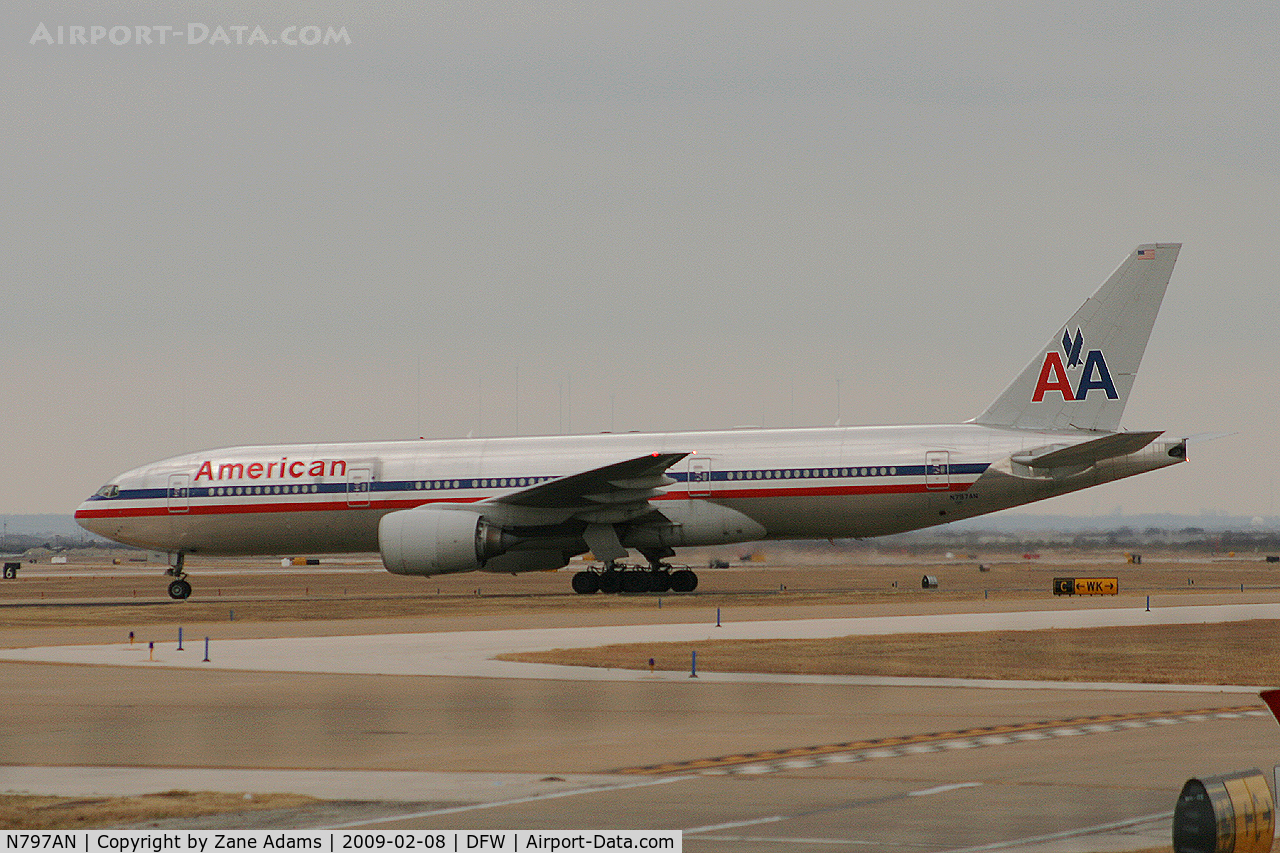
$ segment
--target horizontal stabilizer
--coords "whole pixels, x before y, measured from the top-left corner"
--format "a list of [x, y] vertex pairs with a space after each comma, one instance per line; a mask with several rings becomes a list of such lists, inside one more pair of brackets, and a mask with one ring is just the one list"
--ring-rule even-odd
[[1038, 469], [1047, 469], [1063, 467], [1086, 466], [1104, 459], [1131, 454], [1145, 447], [1161, 435], [1163, 431], [1125, 432], [1112, 434], [1065, 447], [1054, 445], [1043, 448], [1043, 452], [1034, 451], [1012, 456], [1012, 462]]
[[1212, 441], [1236, 435], [1236, 432], [1231, 432], [1200, 433], [1183, 438], [1185, 442], [1205, 442]]

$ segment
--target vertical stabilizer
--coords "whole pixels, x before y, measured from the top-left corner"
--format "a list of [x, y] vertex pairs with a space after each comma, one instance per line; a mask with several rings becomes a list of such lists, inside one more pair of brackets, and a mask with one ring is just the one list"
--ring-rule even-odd
[[1046, 346], [991, 406], [975, 419], [976, 423], [1027, 429], [1077, 429], [1111, 431], [1117, 430], [1181, 244], [1145, 244], [1136, 248], [1092, 297], [1057, 331]]

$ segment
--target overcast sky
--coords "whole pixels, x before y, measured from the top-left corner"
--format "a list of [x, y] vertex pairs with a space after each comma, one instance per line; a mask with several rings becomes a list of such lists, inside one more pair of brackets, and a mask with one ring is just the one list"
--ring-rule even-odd
[[[964, 421], [981, 411], [1138, 242], [1185, 243], [1122, 426], [1235, 435], [1191, 448], [1192, 463], [1037, 505], [1052, 513], [1173, 512], [1276, 516], [1280, 290], [1272, 257], [1280, 230], [1280, 15], [1275, 4], [703, 4], [567, 5], [310, 3], [263, 11], [256, 3], [18, 3], [3, 9], [4, 310], [0, 314], [5, 412], [0, 513], [67, 512], [119, 471], [179, 452], [245, 443], [698, 428]], [[55, 40], [74, 26], [128, 27], [129, 44], [48, 45], [40, 26]], [[260, 26], [266, 39], [299, 38], [305, 26], [344, 28], [351, 44], [233, 44]], [[136, 27], [176, 26], [165, 44], [137, 44]]]

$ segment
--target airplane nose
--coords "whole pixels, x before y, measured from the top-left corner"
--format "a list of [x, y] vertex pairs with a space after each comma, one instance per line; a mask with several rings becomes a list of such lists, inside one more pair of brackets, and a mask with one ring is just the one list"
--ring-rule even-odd
[[91, 501], [84, 501], [77, 509], [74, 514], [74, 518], [78, 525], [87, 530], [98, 535], [105, 535], [106, 520], [95, 516], [90, 509]]

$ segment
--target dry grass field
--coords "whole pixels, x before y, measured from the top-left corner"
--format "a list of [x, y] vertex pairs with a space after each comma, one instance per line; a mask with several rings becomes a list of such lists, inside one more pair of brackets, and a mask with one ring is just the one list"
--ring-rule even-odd
[[765, 640], [623, 645], [500, 656], [508, 660], [641, 670], [653, 659], [658, 670], [689, 670], [692, 652], [696, 650], [699, 671], [889, 676], [1236, 685], [1268, 685], [1280, 683], [1280, 622], [1267, 620], [1236, 623], [1040, 631], [936, 634], [907, 634], [815, 640]]
[[[270, 560], [194, 558], [187, 563], [195, 593], [185, 602], [170, 601], [162, 565], [90, 563], [24, 565], [17, 580], [0, 581], [0, 630], [25, 627], [166, 625], [230, 621], [259, 623], [406, 618], [456, 617], [479, 620], [483, 627], [505, 627], [492, 619], [545, 613], [552, 617], [594, 613], [603, 619], [661, 607], [674, 613], [712, 608], [849, 608], [848, 615], [876, 612], [964, 611], [979, 606], [1006, 609], [1042, 609], [1065, 606], [1116, 606], [1118, 599], [1066, 600], [1051, 595], [1053, 577], [1118, 577], [1121, 597], [1127, 606], [1149, 594], [1161, 604], [1201, 603], [1207, 595], [1235, 595], [1239, 601], [1280, 600], [1280, 565], [1265, 563], [1260, 556], [1187, 561], [1148, 556], [1142, 565], [1127, 565], [1122, 554], [1046, 554], [1036, 561], [1010, 557], [988, 561], [931, 557], [832, 562], [830, 554], [805, 566], [807, 554], [780, 554], [776, 562], [740, 564], [728, 569], [698, 569], [700, 584], [696, 593], [575, 596], [570, 590], [571, 570], [513, 576], [477, 573], [413, 579], [389, 574], [374, 560], [285, 568]], [[921, 577], [926, 574], [938, 577], [939, 589], [921, 590]]]
[[255, 810], [284, 809], [315, 802], [314, 798], [290, 794], [253, 795], [205, 792], [171, 791], [143, 796], [96, 798], [0, 795], [0, 830], [27, 829], [59, 829], [121, 826], [171, 818], [192, 817]]
[[[77, 636], [117, 641], [135, 629], [139, 642], [171, 634], [173, 625], [187, 625], [189, 638], [217, 630], [220, 636], [248, 636], [618, 623], [709, 619], [719, 610], [734, 619], [1085, 607], [1140, 606], [1149, 594], [1157, 605], [1280, 601], [1280, 568], [1257, 557], [1186, 562], [1149, 555], [1142, 565], [1126, 564], [1123, 555], [1066, 554], [985, 562], [931, 556], [895, 563], [880, 560], [797, 565], [806, 555], [783, 554], [776, 565], [753, 563], [726, 569], [700, 570], [701, 585], [695, 594], [579, 596], [569, 591], [569, 571], [512, 576], [477, 573], [429, 578], [395, 577], [369, 559], [287, 568], [269, 560], [193, 560], [189, 567], [195, 591], [189, 601], [170, 601], [161, 565], [79, 563], [25, 566], [17, 580], [0, 582], [0, 645], [52, 642], [53, 633], [78, 630]], [[1139, 628], [844, 638], [819, 641], [760, 641], [698, 644], [699, 665], [703, 670], [1214, 684], [1280, 683], [1280, 623], [1237, 623]], [[660, 669], [687, 669], [694, 646], [669, 646], [618, 646], [527, 655], [518, 659], [613, 668], [644, 668], [651, 657]], [[1053, 597], [1052, 580], [1057, 577], [1118, 577], [1120, 597]], [[925, 573], [938, 577], [939, 589], [922, 590], [920, 580]]]

